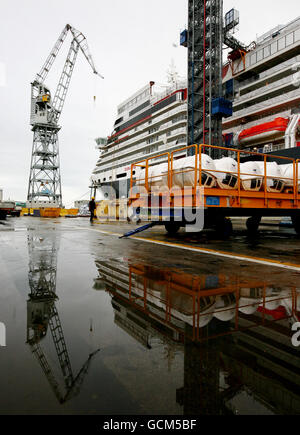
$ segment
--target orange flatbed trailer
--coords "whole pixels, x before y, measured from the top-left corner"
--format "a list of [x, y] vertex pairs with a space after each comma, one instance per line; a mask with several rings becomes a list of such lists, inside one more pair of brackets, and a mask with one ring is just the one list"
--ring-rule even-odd
[[[150, 210], [154, 203], [158, 217], [164, 216], [164, 212], [168, 207], [171, 211], [171, 216], [175, 216], [177, 209], [189, 209], [194, 211], [200, 208], [204, 210], [206, 221], [214, 221], [219, 222], [227, 217], [236, 216], [248, 216], [253, 220], [248, 222], [248, 229], [257, 230], [261, 217], [268, 216], [280, 217], [291, 216], [296, 232], [300, 234], [300, 204], [299, 197], [300, 183], [298, 171], [299, 161], [291, 158], [250, 152], [242, 150], [225, 148], [202, 144], [203, 145], [193, 145], [178, 149], [171, 153], [164, 153], [133, 164], [131, 168], [131, 188], [129, 202], [131, 207]], [[227, 172], [228, 174], [237, 178], [236, 188], [228, 189], [217, 187], [207, 187], [202, 184], [202, 174], [201, 155], [209, 150], [213, 153], [228, 153], [235, 157], [237, 162], [237, 172]], [[253, 173], [248, 174], [241, 172], [241, 162], [255, 159], [264, 162], [264, 173], [259, 176], [263, 179], [261, 191], [244, 190], [242, 186], [242, 176], [253, 177]], [[267, 174], [267, 164], [270, 160], [279, 163], [293, 165], [293, 178], [286, 179], [282, 176], [278, 177], [285, 184], [289, 185], [280, 192], [270, 192], [268, 188], [268, 181], [277, 177]], [[151, 184], [157, 176], [149, 176], [149, 169], [158, 158], [163, 158], [169, 167], [164, 177], [167, 181], [164, 189], [151, 188]], [[195, 157], [195, 168], [181, 171], [172, 169], [176, 159], [176, 153], [192, 150]], [[185, 187], [180, 189], [175, 187], [173, 180], [174, 176], [187, 171], [195, 176], [193, 186]], [[136, 178], [135, 173], [137, 167], [143, 169], [144, 178]], [[178, 230], [180, 226], [184, 226], [184, 221], [175, 223], [172, 228]], [[216, 170], [209, 172], [219, 172], [226, 173], [223, 168], [221, 172]], [[173, 226], [169, 224], [169, 229]]]

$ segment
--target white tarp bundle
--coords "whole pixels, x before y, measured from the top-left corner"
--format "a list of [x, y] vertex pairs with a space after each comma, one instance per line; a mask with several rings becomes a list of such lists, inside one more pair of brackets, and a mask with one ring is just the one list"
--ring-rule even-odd
[[217, 182], [220, 187], [224, 189], [236, 189], [238, 182], [238, 166], [237, 162], [233, 159], [229, 157], [224, 157], [221, 159], [213, 160], [217, 171], [215, 174], [217, 178]]
[[283, 180], [283, 175], [280, 166], [275, 162], [266, 162], [266, 175], [265, 172], [265, 162], [263, 161], [258, 161], [257, 163], [260, 169], [262, 176], [267, 176], [267, 191], [276, 193], [277, 192], [282, 192], [283, 188], [284, 188], [285, 184]]
[[201, 159], [197, 156], [192, 156], [181, 159], [175, 160], [173, 163], [173, 169], [172, 184], [180, 187], [189, 186], [195, 186], [195, 168], [197, 163], [197, 184], [199, 184], [200, 178], [200, 166], [201, 164], [202, 185], [208, 187], [214, 187], [215, 183], [215, 177], [214, 172], [216, 168], [213, 159], [209, 156], [205, 154], [201, 154]]
[[[294, 174], [294, 165], [295, 164], [292, 163], [288, 164], [280, 165], [280, 167], [284, 181], [287, 187], [293, 186]], [[298, 192], [300, 192], [300, 165], [298, 162]], [[295, 166], [295, 172], [296, 170], [296, 164]]]
[[259, 191], [261, 188], [263, 183], [263, 179], [259, 165], [255, 162], [249, 161], [250, 162], [241, 163], [240, 166], [240, 172], [241, 184], [244, 190], [249, 191]]

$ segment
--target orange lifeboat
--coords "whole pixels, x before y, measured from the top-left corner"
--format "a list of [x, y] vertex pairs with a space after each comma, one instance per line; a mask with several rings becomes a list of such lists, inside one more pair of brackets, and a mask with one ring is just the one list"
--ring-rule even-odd
[[283, 136], [287, 128], [289, 123], [289, 119], [283, 118], [277, 118], [273, 121], [254, 126], [250, 128], [243, 130], [239, 135], [239, 143], [243, 145], [248, 145], [252, 143], [264, 141], [273, 140], [279, 138]]

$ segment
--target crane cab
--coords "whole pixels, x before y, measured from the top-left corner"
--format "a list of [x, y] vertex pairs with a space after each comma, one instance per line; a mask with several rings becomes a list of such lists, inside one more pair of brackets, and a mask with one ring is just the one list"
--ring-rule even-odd
[[52, 105], [51, 102], [51, 94], [49, 89], [44, 85], [37, 83], [33, 83], [32, 86], [31, 109], [31, 125], [42, 124], [48, 124], [51, 120]]

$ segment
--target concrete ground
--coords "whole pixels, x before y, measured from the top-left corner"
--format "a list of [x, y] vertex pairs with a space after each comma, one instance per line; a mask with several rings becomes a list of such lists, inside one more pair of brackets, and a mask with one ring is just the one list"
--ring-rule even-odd
[[[130, 239], [119, 239], [122, 234], [135, 228], [135, 224], [90, 222], [85, 218], [73, 218], [45, 219], [29, 217], [8, 219], [0, 224], [0, 322], [6, 326], [6, 347], [0, 346], [0, 369], [2, 376], [0, 395], [0, 414], [58, 413], [63, 414], [173, 414], [214, 412], [197, 394], [199, 378], [189, 383], [191, 391], [180, 398], [183, 385], [188, 383], [188, 365], [193, 354], [194, 367], [199, 356], [198, 347], [188, 347], [188, 327], [178, 330], [181, 324], [177, 319], [176, 329], [165, 320], [159, 325], [152, 315], [145, 313], [138, 315], [136, 309], [130, 308], [119, 297], [113, 284], [118, 282], [128, 286], [129, 267], [133, 265], [154, 274], [153, 278], [157, 292], [164, 272], [175, 272], [187, 277], [186, 285], [196, 277], [213, 283], [223, 278], [229, 282], [242, 282], [246, 290], [255, 290], [254, 286], [264, 286], [277, 292], [300, 289], [300, 242], [293, 229], [276, 226], [263, 226], [255, 238], [248, 237], [243, 220], [234, 220], [234, 235], [226, 241], [218, 239], [214, 231], [206, 231], [200, 234], [186, 233], [183, 229], [175, 236], [168, 236], [163, 227], [155, 227]], [[272, 360], [272, 373], [267, 374], [253, 366], [252, 378], [257, 371], [262, 377], [257, 384], [247, 382], [226, 407], [236, 413], [267, 414], [300, 410], [299, 353], [291, 346], [289, 324], [284, 323], [276, 329], [262, 329], [258, 335], [245, 338], [247, 344], [252, 343], [250, 361], [259, 361], [267, 356], [259, 350], [266, 339], [266, 351]], [[85, 367], [86, 374], [79, 394], [69, 391], [61, 372], [50, 332], [33, 344], [28, 334], [32, 327], [32, 293], [51, 290], [56, 294], [55, 305], [60, 318], [74, 378]], [[223, 337], [210, 348], [222, 355], [222, 367], [218, 367], [219, 393], [228, 387], [223, 376], [235, 377], [238, 370], [230, 359], [241, 347]], [[281, 387], [289, 398], [273, 400], [263, 394], [275, 395], [276, 377], [282, 376]], [[46, 373], [38, 356], [42, 348], [51, 371]], [[212, 322], [213, 330], [231, 328], [228, 323], [221, 322], [221, 326]], [[275, 356], [274, 343], [278, 341], [281, 353]], [[186, 299], [179, 297], [183, 310], [187, 310]], [[49, 309], [49, 301], [44, 301], [43, 310]], [[232, 347], [229, 355], [225, 353], [229, 342]], [[99, 349], [90, 362], [87, 358]], [[238, 353], [236, 357], [240, 364], [243, 359]], [[211, 355], [211, 365], [216, 357]], [[248, 319], [240, 319], [247, 325]], [[189, 376], [196, 374], [192, 369]], [[35, 349], [38, 343], [40, 350]]]

